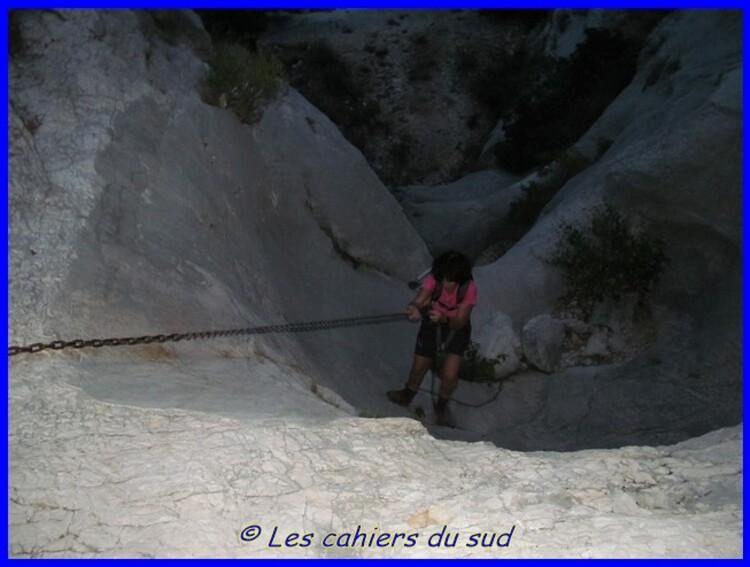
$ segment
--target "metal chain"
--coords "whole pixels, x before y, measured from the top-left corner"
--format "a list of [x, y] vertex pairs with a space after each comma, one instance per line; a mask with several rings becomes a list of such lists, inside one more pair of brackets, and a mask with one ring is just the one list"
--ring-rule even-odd
[[68, 348], [101, 347], [107, 346], [138, 345], [156, 343], [177, 342], [185, 340], [208, 339], [222, 337], [276, 333], [290, 333], [314, 331], [345, 327], [371, 325], [406, 320], [406, 316], [403, 312], [390, 314], [333, 320], [275, 325], [236, 329], [166, 334], [135, 337], [96, 339], [85, 340], [77, 339], [68, 341], [56, 340], [49, 343], [36, 343], [26, 346], [9, 346], [9, 356], [13, 356], [23, 353], [37, 353], [47, 349], [60, 350]]

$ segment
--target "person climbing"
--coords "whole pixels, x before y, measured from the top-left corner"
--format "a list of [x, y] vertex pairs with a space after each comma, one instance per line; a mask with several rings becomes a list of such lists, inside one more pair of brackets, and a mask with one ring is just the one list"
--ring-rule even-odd
[[473, 281], [470, 260], [461, 253], [452, 250], [442, 254], [433, 261], [432, 269], [406, 310], [407, 317], [412, 321], [422, 320], [416, 341], [412, 366], [404, 389], [387, 391], [387, 398], [397, 405], [408, 406], [415, 396], [425, 375], [436, 359], [439, 343], [444, 343], [445, 359], [440, 371], [441, 383], [435, 410], [438, 424], [448, 425], [447, 411], [448, 403], [457, 385], [460, 366], [471, 337], [471, 312], [477, 301], [477, 289]]

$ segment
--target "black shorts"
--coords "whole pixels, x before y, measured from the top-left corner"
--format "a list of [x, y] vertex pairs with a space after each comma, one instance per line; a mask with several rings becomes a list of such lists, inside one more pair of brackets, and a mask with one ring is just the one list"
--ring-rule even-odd
[[469, 344], [471, 336], [471, 324], [467, 323], [463, 328], [455, 331], [450, 330], [447, 324], [439, 325], [434, 324], [428, 319], [423, 319], [417, 337], [415, 349], [416, 354], [432, 359], [436, 359], [438, 344], [438, 329], [440, 329], [440, 341], [449, 341], [445, 345], [445, 352], [458, 355], [463, 356]]

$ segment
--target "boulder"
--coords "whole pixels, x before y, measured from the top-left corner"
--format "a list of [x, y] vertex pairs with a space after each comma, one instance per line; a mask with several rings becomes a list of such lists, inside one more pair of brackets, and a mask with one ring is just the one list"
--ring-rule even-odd
[[504, 378], [516, 372], [521, 365], [518, 353], [520, 346], [520, 341], [513, 328], [512, 319], [507, 315], [501, 312], [497, 312], [484, 326], [475, 339], [479, 346], [478, 351], [481, 356], [491, 359], [498, 357], [502, 357], [502, 362], [495, 367], [495, 376], [499, 379]]
[[546, 314], [535, 317], [527, 322], [522, 331], [522, 343], [524, 355], [529, 363], [540, 370], [550, 373], [558, 369], [562, 355], [562, 348], [565, 337], [565, 327], [562, 321], [555, 319], [550, 315]]
[[608, 334], [606, 329], [598, 329], [590, 336], [582, 353], [584, 357], [603, 358], [609, 354], [608, 345]]

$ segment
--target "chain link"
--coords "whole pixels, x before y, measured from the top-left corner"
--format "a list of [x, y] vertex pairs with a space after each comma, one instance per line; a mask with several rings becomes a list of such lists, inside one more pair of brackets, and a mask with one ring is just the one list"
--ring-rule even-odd
[[215, 338], [222, 337], [277, 333], [292, 333], [325, 330], [344, 327], [371, 325], [406, 320], [406, 315], [402, 313], [392, 313], [392, 314], [369, 316], [353, 318], [311, 322], [273, 325], [238, 329], [152, 335], [135, 337], [96, 339], [85, 340], [77, 339], [68, 341], [58, 340], [47, 343], [35, 343], [25, 346], [9, 346], [9, 357], [24, 353], [37, 353], [47, 349], [58, 350], [69, 348], [78, 349], [88, 347], [120, 346], [125, 345], [131, 346], [145, 344], [174, 342]]

